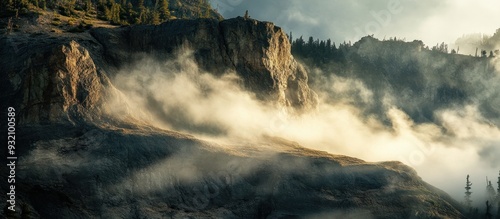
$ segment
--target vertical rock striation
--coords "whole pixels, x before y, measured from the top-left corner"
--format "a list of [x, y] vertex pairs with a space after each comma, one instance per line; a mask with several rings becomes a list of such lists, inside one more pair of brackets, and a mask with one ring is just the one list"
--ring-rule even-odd
[[92, 110], [98, 107], [104, 91], [104, 87], [97, 73], [96, 67], [87, 50], [72, 40], [69, 44], [61, 45], [46, 53], [37, 53], [27, 61], [27, 73], [22, 83], [21, 119], [22, 123], [65, 122], [74, 122], [90, 115]]

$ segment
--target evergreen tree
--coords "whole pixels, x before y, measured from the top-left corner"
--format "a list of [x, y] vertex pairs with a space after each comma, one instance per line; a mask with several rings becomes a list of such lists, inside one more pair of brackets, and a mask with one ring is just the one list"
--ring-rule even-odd
[[131, 2], [128, 2], [125, 9], [126, 13], [125, 11], [128, 21], [128, 23], [135, 23], [135, 21], [137, 14], [134, 10], [133, 6]]
[[497, 194], [496, 193], [494, 187], [492, 185], [491, 181], [490, 181], [486, 178], [487, 185], [486, 188], [486, 192], [488, 200], [489, 201], [491, 202], [489, 203], [494, 203], [494, 202], [496, 199]]
[[488, 200], [487, 202], [486, 200], [486, 208], [485, 219], [492, 219], [493, 217], [493, 215], [491, 213], [491, 205]]
[[497, 195], [496, 200], [497, 208], [496, 219], [500, 219], [500, 170], [499, 173], [497, 184], [498, 188], [497, 186]]
[[160, 17], [162, 20], [166, 20], [170, 18], [170, 13], [168, 5], [168, 0], [162, 0], [161, 3], [159, 10], [160, 16]]
[[110, 20], [112, 19], [112, 15], [111, 8], [108, 8], [106, 5], [104, 8], [104, 16], [105, 20], [111, 21]]
[[139, 14], [137, 18], [135, 23], [138, 24], [147, 24], [148, 20], [149, 11], [146, 7], [142, 6], [140, 6], [139, 10]]
[[465, 190], [466, 188], [465, 197], [465, 204], [468, 209], [470, 209], [472, 208], [472, 204], [471, 195], [472, 194], [471, 189], [472, 184], [469, 179], [469, 175], [467, 175], [466, 181], [466, 185]]
[[205, 18], [209, 18], [210, 17], [211, 7], [209, 3], [207, 3], [209, 2], [205, 0], [204, 3], [205, 1], [204, 7], [205, 5], [204, 9], [204, 13], [203, 17]]
[[161, 23], [160, 18], [160, 13], [156, 11], [151, 11], [150, 18], [150, 19], [149, 23], [152, 24], [157, 25]]
[[250, 17], [248, 11], [249, 10], [246, 10], [244, 15], [244, 19], [248, 19]]
[[484, 57], [482, 58], [486, 57], [487, 52], [485, 51], [487, 50], [481, 50], [481, 57]]
[[202, 13], [202, 9], [201, 9], [203, 4], [203, 0], [199, 0], [197, 4], [196, 5], [194, 13], [194, 16], [199, 18], [200, 16], [201, 18]]
[[497, 186], [497, 196], [500, 202], [500, 170], [499, 173], [497, 184], [498, 188]]
[[111, 10], [111, 19], [112, 23], [117, 24], [121, 23], [120, 22], [120, 13], [121, 9], [120, 4], [116, 3], [113, 3]]
[[143, 8], [144, 8], [144, 0], [138, 0], [136, 8], [140, 10]]
[[85, 3], [85, 10], [88, 14], [90, 12], [93, 7], [92, 2], [91, 0], [86, 0]]

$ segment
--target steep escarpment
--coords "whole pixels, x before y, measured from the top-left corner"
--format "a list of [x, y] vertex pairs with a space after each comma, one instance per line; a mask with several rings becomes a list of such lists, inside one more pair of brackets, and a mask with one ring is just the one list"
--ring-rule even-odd
[[[144, 25], [113, 29], [99, 28], [87, 33], [76, 35], [59, 35], [52, 33], [13, 34], [4, 36], [1, 40], [5, 46], [0, 53], [3, 58], [4, 73], [9, 80], [3, 82], [5, 88], [2, 100], [21, 109], [21, 120], [27, 123], [36, 122], [73, 122], [82, 117], [102, 118], [103, 112], [99, 107], [107, 101], [102, 101], [105, 91], [114, 90], [108, 78], [117, 74], [119, 69], [123, 69], [133, 64], [141, 57], [145, 56], [162, 61], [174, 58], [179, 50], [193, 50], [195, 62], [203, 69], [219, 76], [229, 71], [234, 72], [242, 79], [244, 86], [262, 100], [275, 103], [275, 105], [299, 112], [314, 109], [317, 104], [317, 96], [307, 85], [308, 77], [303, 67], [294, 60], [290, 53], [290, 45], [285, 33], [273, 24], [249, 19], [237, 18], [220, 22], [213, 19], [185, 20], [175, 20], [158, 25]], [[12, 60], [13, 55], [18, 58]]]
[[281, 28], [277, 27], [273, 23], [257, 22], [256, 20], [240, 19], [234, 19], [221, 22], [222, 32], [228, 56], [233, 63], [238, 73], [247, 79], [247, 85], [257, 90], [268, 92], [277, 95], [278, 100], [281, 104], [307, 110], [313, 109], [317, 103], [317, 97], [315, 93], [309, 89], [307, 82], [308, 78], [304, 68], [294, 60], [291, 54], [291, 47], [288, 38]]
[[254, 92], [260, 99], [275, 101], [281, 106], [290, 107], [297, 110], [309, 110], [315, 108], [317, 104], [317, 96], [307, 85], [307, 74], [302, 66], [295, 61], [290, 51], [290, 44], [286, 35], [282, 29], [269, 22], [260, 22], [252, 19], [237, 18], [221, 21], [211, 19], [191, 20], [176, 20], [156, 26], [138, 26], [113, 29], [94, 29], [91, 33], [104, 46], [104, 53], [110, 62], [118, 66], [123, 66], [134, 61], [141, 54], [153, 55], [160, 60], [174, 56], [179, 49], [192, 49], [197, 62], [203, 69], [216, 75], [220, 75], [228, 71], [234, 71], [242, 78], [246, 88]]

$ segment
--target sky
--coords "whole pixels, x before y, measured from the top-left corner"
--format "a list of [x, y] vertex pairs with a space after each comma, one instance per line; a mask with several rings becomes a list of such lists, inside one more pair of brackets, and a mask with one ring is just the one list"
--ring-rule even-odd
[[451, 44], [458, 38], [466, 34], [476, 33], [493, 34], [500, 26], [496, 21], [500, 20], [500, 13], [496, 9], [500, 8], [500, 1], [492, 0], [482, 0], [478, 1], [466, 0], [369, 0], [312, 0], [306, 1], [298, 0], [210, 0], [213, 6], [226, 18], [241, 16], [248, 10], [251, 17], [259, 20], [270, 21], [284, 28], [287, 33], [291, 32], [294, 38], [302, 36], [307, 37], [311, 36], [322, 39], [331, 39], [337, 43], [350, 41], [354, 42], [363, 36], [374, 34], [375, 37], [380, 39], [395, 37], [409, 41], [417, 39], [422, 41], [427, 45], [432, 46], [441, 42]]

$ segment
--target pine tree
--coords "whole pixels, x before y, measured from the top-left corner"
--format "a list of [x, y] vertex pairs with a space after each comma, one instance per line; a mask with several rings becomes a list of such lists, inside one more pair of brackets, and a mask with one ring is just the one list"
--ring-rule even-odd
[[464, 199], [465, 197], [465, 204], [468, 209], [471, 209], [472, 207], [472, 203], [471, 196], [472, 192], [470, 191], [471, 189], [472, 184], [469, 179], [469, 175], [467, 175], [466, 181], [466, 185], [465, 189], [466, 189], [465, 195]]
[[491, 202], [489, 203], [495, 203], [496, 197], [497, 195], [493, 186], [492, 185], [491, 181], [488, 180], [488, 178], [486, 178], [487, 185], [486, 188], [486, 192], [488, 200], [489, 201]]
[[499, 200], [500, 202], [500, 170], [499, 173], [497, 184], [498, 184], [497, 191], [497, 197]]
[[88, 14], [90, 12], [93, 6], [92, 7], [92, 3], [91, 0], [86, 0], [85, 3], [85, 10]]
[[161, 3], [159, 10], [160, 14], [161, 21], [162, 20], [166, 20], [170, 18], [170, 13], [168, 5], [168, 0], [162, 0]]
[[152, 24], [157, 25], [161, 23], [160, 18], [160, 14], [156, 11], [152, 11], [150, 16], [150, 20], [149, 23]]
[[210, 6], [208, 3], [208, 1], [205, 5], [205, 9], [203, 17], [206, 18], [210, 18], [211, 7]]
[[487, 202], [486, 200], [486, 208], [485, 219], [492, 219], [493, 217], [493, 215], [491, 213], [491, 205], [488, 200]]
[[496, 199], [497, 206], [497, 210], [496, 219], [500, 219], [500, 170], [499, 173], [497, 184], [498, 188], [497, 186], [497, 201]]
[[111, 19], [112, 23], [117, 24], [121, 23], [120, 22], [120, 13], [121, 9], [120, 4], [116, 3], [113, 3], [112, 7], [111, 8]]
[[106, 20], [111, 21], [113, 17], [112, 11], [112, 7], [110, 8], [108, 8], [107, 5], [104, 9], [104, 13], [105, 17]]
[[129, 23], [135, 23], [136, 12], [134, 10], [133, 6], [131, 2], [128, 2], [125, 7], [125, 9], [124, 7], [126, 15], [128, 22]]
[[138, 24], [147, 24], [148, 20], [149, 11], [146, 7], [142, 6], [140, 6], [139, 11], [139, 16], [137, 18], [135, 23]]
[[144, 6], [144, 0], [138, 0], [137, 9], [141, 10]]
[[248, 11], [249, 10], [246, 10], [244, 15], [244, 19], [248, 19], [250, 17]]

